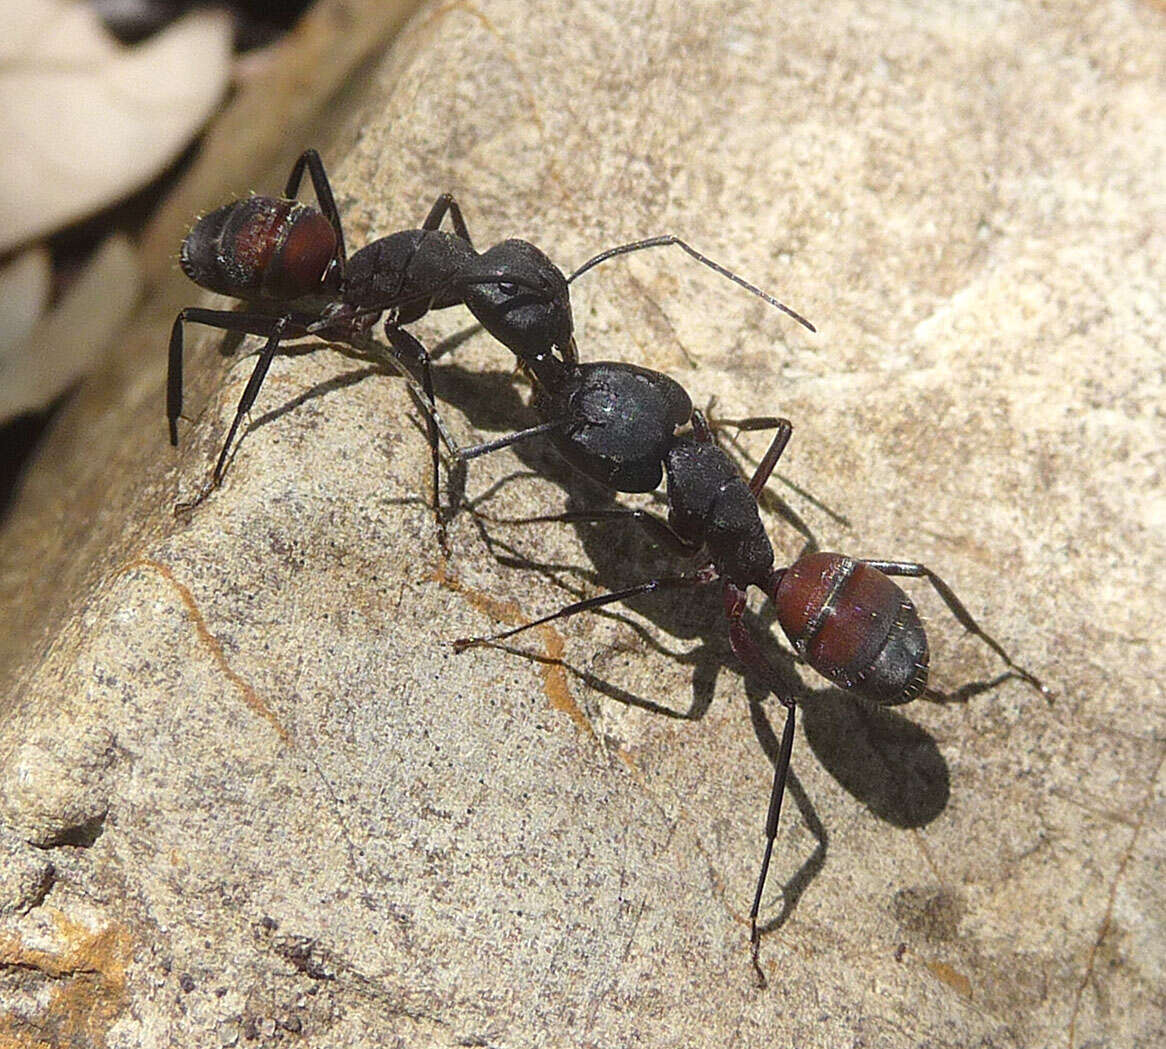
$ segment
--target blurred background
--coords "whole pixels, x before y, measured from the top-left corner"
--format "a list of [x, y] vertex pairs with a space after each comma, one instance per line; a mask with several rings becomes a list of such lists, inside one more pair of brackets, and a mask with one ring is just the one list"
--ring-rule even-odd
[[[231, 184], [251, 188], [246, 179], [263, 164], [265, 136], [288, 107], [287, 76], [294, 73], [295, 112], [311, 114], [351, 69], [394, 28], [415, 3], [317, 4], [304, 21], [311, 0], [239, 0], [211, 3], [188, 0], [5, 0], [0, 16], [0, 127], [5, 148], [0, 154], [0, 525], [8, 513], [42, 436], [72, 389], [111, 352], [119, 332], [155, 282], [167, 275], [183, 231], [198, 211], [222, 198]], [[233, 151], [212, 151], [212, 163], [203, 163], [207, 131], [242, 104], [253, 132]], [[267, 98], [271, 120], [267, 133], [255, 123], [251, 100]]]

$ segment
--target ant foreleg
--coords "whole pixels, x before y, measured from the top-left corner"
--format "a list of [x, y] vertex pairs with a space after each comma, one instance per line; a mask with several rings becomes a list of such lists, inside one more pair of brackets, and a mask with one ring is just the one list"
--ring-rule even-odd
[[432, 207], [421, 228], [428, 231], [438, 230], [445, 216], [448, 212], [456, 235], [472, 247], [472, 241], [459, 206], [451, 193], [446, 192], [439, 196]]
[[410, 333], [393, 325], [385, 324], [385, 333], [393, 349], [404, 364], [405, 359], [416, 364], [421, 375], [421, 383], [426, 403], [427, 435], [431, 455], [433, 506], [442, 546], [446, 546], [445, 527], [440, 508], [440, 487], [438, 433], [439, 428], [434, 390], [432, 380], [430, 355], [422, 343]]
[[[178, 446], [177, 421], [181, 413], [183, 398], [183, 323], [197, 323], [222, 330], [269, 337], [281, 319], [270, 315], [216, 310], [190, 307], [181, 310], [175, 319], [170, 338], [167, 383], [167, 414], [171, 445]], [[282, 319], [291, 323], [295, 318], [287, 317]]]
[[955, 617], [966, 630], [979, 638], [1000, 657], [1010, 670], [1042, 694], [1051, 704], [1053, 693], [1035, 675], [1016, 664], [1001, 645], [981, 628], [948, 584], [930, 569], [920, 563], [871, 560], [863, 560], [862, 563], [888, 576], [926, 578]]
[[767, 981], [759, 961], [760, 934], [757, 922], [774, 846], [790, 763], [796, 719], [796, 705], [793, 699], [783, 695], [774, 669], [742, 622], [742, 617], [746, 608], [746, 593], [727, 581], [724, 585], [725, 607], [732, 650], [745, 666], [761, 675], [787, 711], [787, 715], [777, 759], [774, 766], [774, 777], [765, 825], [766, 843], [754, 898], [750, 912], [751, 960], [761, 988], [767, 987]]
[[657, 578], [638, 585], [611, 592], [570, 604], [553, 613], [514, 628], [491, 635], [455, 639], [452, 644], [456, 651], [461, 652], [470, 647], [497, 642], [543, 624], [659, 590], [698, 586], [708, 583], [711, 579], [703, 572], [693, 576], [677, 576]]
[[593, 267], [613, 257], [652, 247], [674, 245], [679, 247], [693, 258], [786, 314], [812, 332], [816, 332], [816, 328], [798, 313], [761, 289], [692, 247], [676, 235], [662, 235], [610, 248], [588, 260], [574, 271], [567, 279], [570, 284], [579, 276]]
[[332, 226], [336, 237], [336, 249], [334, 257], [339, 274], [343, 277], [347, 258], [343, 230], [339, 214], [322, 160], [315, 149], [309, 148], [302, 153], [293, 167], [286, 185], [284, 195], [286, 199], [294, 199], [297, 195], [305, 167], [307, 168], [321, 212]]

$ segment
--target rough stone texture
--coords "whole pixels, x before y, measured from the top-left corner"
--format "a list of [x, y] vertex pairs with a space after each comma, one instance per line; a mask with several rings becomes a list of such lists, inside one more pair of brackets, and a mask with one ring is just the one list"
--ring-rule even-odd
[[[403, 386], [327, 349], [277, 359], [223, 489], [178, 525], [169, 505], [202, 483], [250, 368], [218, 357], [219, 335], [191, 338], [192, 409], [177, 458], [164, 445], [161, 386], [165, 317], [126, 340], [143, 355], [85, 392], [59, 429], [5, 534], [5, 653], [13, 663], [0, 738], [0, 813], [10, 833], [47, 847], [57, 873], [47, 897], [0, 931], [0, 1037], [16, 1045], [338, 1045], [1148, 1046], [1164, 1038], [1163, 660], [1153, 613], [1163, 608], [1162, 376], [1165, 186], [1162, 14], [1151, 6], [533, 4], [499, 2], [431, 7], [379, 67], [328, 153], [351, 245], [419, 221], [438, 191], [456, 192], [480, 247], [515, 234], [542, 244], [567, 267], [622, 239], [675, 231], [784, 298], [820, 325], [814, 337], [676, 253], [649, 252], [590, 273], [574, 290], [581, 353], [663, 368], [727, 416], [782, 412], [797, 426], [780, 472], [850, 524], [774, 482], [825, 548], [922, 560], [941, 571], [985, 625], [1057, 690], [1054, 707], [1014, 680], [978, 692], [1001, 668], [921, 586], [938, 687], [972, 693], [967, 703], [867, 712], [772, 651], [804, 705], [791, 793], [764, 910], [767, 992], [750, 979], [746, 929], [775, 740], [761, 692], [730, 657], [715, 592], [557, 624], [522, 645], [542, 662], [485, 648], [456, 657], [442, 641], [647, 576], [669, 562], [628, 530], [454, 522], [452, 560], [442, 563], [425, 503], [426, 454]], [[463, 440], [530, 423], [507, 353], [478, 333], [441, 364], [437, 391]], [[548, 455], [532, 451], [475, 461], [467, 488], [493, 516], [519, 517], [589, 498]], [[466, 314], [454, 310], [416, 326], [428, 345], [467, 328]], [[779, 557], [795, 557], [800, 537], [767, 512]]]
[[52, 885], [54, 870], [52, 863], [41, 853], [7, 829], [0, 829], [0, 914], [5, 916], [26, 911], [40, 904]]

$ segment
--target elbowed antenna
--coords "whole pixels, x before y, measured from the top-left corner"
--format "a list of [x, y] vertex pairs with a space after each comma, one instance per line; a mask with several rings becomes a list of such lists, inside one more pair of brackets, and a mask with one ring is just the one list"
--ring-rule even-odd
[[676, 245], [698, 261], [780, 310], [812, 332], [818, 332], [814, 325], [798, 313], [769, 294], [697, 250], [675, 235], [663, 235], [610, 248], [588, 260], [574, 271], [567, 279], [568, 285], [586, 271], [613, 257], [656, 246]]

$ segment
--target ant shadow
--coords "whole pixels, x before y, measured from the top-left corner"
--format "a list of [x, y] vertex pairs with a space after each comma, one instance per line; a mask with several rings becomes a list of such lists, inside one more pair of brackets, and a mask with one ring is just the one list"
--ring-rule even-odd
[[[835, 688], [807, 689], [795, 668], [802, 661], [773, 637], [774, 614], [768, 604], [745, 618], [751, 632], [762, 646], [783, 694], [797, 700], [809, 748], [843, 788], [881, 819], [903, 829], [924, 826], [945, 810], [950, 794], [950, 773], [933, 736], [899, 713], [869, 704]], [[537, 439], [510, 446], [524, 468], [499, 480], [467, 503], [484, 544], [501, 564], [538, 574], [568, 593], [563, 605], [591, 594], [581, 584], [609, 591], [677, 572], [676, 554], [653, 544], [648, 534], [630, 521], [525, 523], [526, 529], [573, 527], [586, 553], [586, 564], [551, 564], [535, 560], [504, 533], [525, 522], [491, 512], [510, 485], [533, 475], [565, 492], [567, 512], [599, 510], [621, 505], [613, 493], [567, 466], [546, 440]], [[739, 666], [729, 644], [719, 586], [712, 585], [680, 591], [656, 591], [588, 614], [609, 616], [633, 631], [646, 649], [690, 668], [693, 692], [686, 709], [633, 693], [589, 670], [564, 664], [565, 669], [588, 688], [615, 701], [667, 717], [700, 721], [709, 710], [721, 672], [742, 673], [751, 721], [760, 746], [772, 765], [778, 761], [780, 745], [765, 704], [773, 689], [763, 679]], [[511, 371], [477, 372], [445, 361], [432, 372], [438, 401], [455, 407], [478, 433], [508, 433], [540, 421], [524, 402]], [[805, 790], [791, 769], [786, 787], [816, 845], [782, 887], [782, 908], [761, 930], [770, 932], [784, 925], [825, 863], [829, 836]], [[806, 553], [819, 547], [811, 531], [779, 496], [766, 501], [803, 537]], [[500, 643], [494, 646], [526, 658], [541, 659], [522, 647]], [[619, 608], [632, 610], [657, 628], [652, 632]], [[453, 487], [454, 506], [462, 499], [463, 475]], [[666, 504], [657, 493], [655, 510], [666, 516]], [[660, 634], [679, 643], [674, 647], [659, 640]], [[764, 816], [764, 798], [758, 798], [758, 811]]]
[[[768, 658], [782, 693], [798, 702], [805, 737], [816, 758], [845, 790], [883, 821], [904, 829], [925, 826], [943, 812], [950, 795], [950, 773], [933, 736], [894, 710], [877, 707], [835, 688], [807, 689], [795, 668], [802, 661], [773, 638], [774, 613], [767, 603], [759, 613], [747, 613], [746, 622]], [[571, 469], [545, 440], [537, 439], [510, 447], [525, 468], [503, 477], [467, 504], [484, 544], [501, 564], [541, 575], [576, 600], [586, 595], [582, 584], [612, 590], [677, 571], [675, 555], [654, 545], [645, 530], [625, 521], [526, 524], [527, 528], [573, 527], [587, 555], [587, 565], [537, 562], [497, 532], [525, 524], [481, 509], [503, 496], [508, 486], [530, 476], [559, 486], [567, 496], [566, 511], [596, 510], [621, 505], [613, 493]], [[764, 702], [774, 690], [754, 673], [740, 667], [729, 646], [719, 589], [711, 585], [681, 592], [660, 591], [631, 598], [622, 604], [652, 623], [658, 633], [682, 643], [675, 650], [615, 606], [590, 612], [620, 621], [635, 633], [647, 649], [690, 668], [693, 694], [685, 710], [634, 693], [592, 672], [563, 663], [565, 669], [592, 690], [611, 699], [664, 717], [700, 721], [710, 708], [720, 673], [734, 667], [742, 674], [751, 722], [764, 755], [775, 765], [781, 748]], [[508, 433], [540, 421], [524, 400], [512, 370], [472, 371], [448, 360], [432, 369], [437, 400], [459, 410], [476, 433]], [[792, 767], [786, 788], [816, 844], [783, 886], [780, 912], [759, 928], [766, 933], [783, 927], [824, 865], [830, 837]], [[348, 358], [361, 360], [368, 366], [320, 383], [250, 422], [245, 432], [273, 421], [309, 401], [360, 382], [374, 374], [395, 375], [392, 369], [342, 345], [330, 345]], [[761, 502], [803, 537], [805, 553], [819, 548], [811, 530], [783, 499], [767, 489]], [[949, 696], [929, 695], [936, 702], [964, 702], [1012, 675], [1005, 674], [994, 680], [967, 684]], [[463, 464], [450, 473], [451, 508], [463, 504], [466, 472]], [[435, 360], [476, 331], [476, 326], [447, 340], [433, 355]], [[290, 345], [283, 352], [295, 356], [319, 349], [320, 344]], [[497, 648], [536, 660], [543, 658], [516, 646], [497, 644]], [[657, 493], [655, 510], [664, 516], [667, 504]]]

